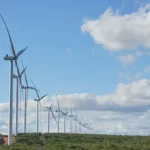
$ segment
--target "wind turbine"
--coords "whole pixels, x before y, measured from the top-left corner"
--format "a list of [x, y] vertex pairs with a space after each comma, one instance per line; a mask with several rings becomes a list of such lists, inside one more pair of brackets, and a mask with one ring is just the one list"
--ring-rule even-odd
[[[9, 30], [5, 21], [2, 15], [0, 13], [0, 16], [4, 24], [7, 31], [7, 32], [11, 46], [11, 51], [13, 56], [8, 56], [8, 53], [4, 58], [4, 60], [6, 60], [10, 61], [10, 85], [9, 89], [10, 87], [9, 100], [9, 121], [8, 125], [9, 123], [8, 128], [8, 145], [11, 145], [12, 143], [12, 134], [13, 118], [13, 61], [15, 61], [15, 65], [17, 68], [17, 73], [19, 77], [20, 74], [18, 67], [17, 60], [22, 53], [26, 50], [26, 48], [20, 51], [19, 51], [16, 55], [15, 50], [11, 37]], [[20, 80], [19, 79], [21, 86], [22, 84], [21, 79], [19, 78]]]
[[79, 132], [82, 133], [81, 126], [82, 126], [82, 122], [78, 121], [79, 127]]
[[16, 79], [16, 110], [15, 111], [16, 115], [15, 126], [16, 124], [15, 129], [15, 135], [19, 134], [18, 133], [18, 92], [19, 88], [18, 90], [19, 86], [19, 78], [21, 78], [26, 69], [25, 67], [22, 72], [21, 72], [19, 76], [15, 74], [14, 73], [12, 77]]
[[[37, 134], [39, 132], [39, 104], [40, 102], [40, 107], [41, 105], [40, 101], [45, 97], [48, 95], [47, 94], [41, 97], [40, 97], [38, 92], [39, 91], [35, 90], [37, 95], [37, 96], [38, 97], [33, 100], [37, 102]], [[34, 87], [34, 89], [36, 89], [36, 87], [34, 83], [32, 82], [34, 81], [31, 81]], [[40, 108], [41, 110], [41, 106]]]
[[82, 125], [85, 129], [85, 133], [87, 134], [87, 124], [85, 123], [86, 124], [82, 124]]
[[52, 110], [52, 106], [54, 101], [54, 98], [51, 104], [51, 105], [46, 107], [48, 110], [48, 133], [50, 133], [50, 113], [51, 113], [56, 123], [57, 124], [58, 124], [56, 119]]
[[[74, 117], [75, 125], [75, 135], [77, 132], [77, 121], [79, 121], [77, 118], [77, 113], [75, 113]], [[74, 110], [76, 111], [76, 109]]]
[[78, 122], [77, 118], [77, 114], [74, 119], [75, 123], [75, 135], [77, 132], [77, 120]]
[[88, 128], [89, 132], [90, 133], [91, 133], [93, 129], [91, 124], [88, 124], [87, 130]]
[[[67, 114], [60, 110], [59, 101], [57, 95], [57, 91], [56, 94], [57, 102], [58, 106], [58, 110], [55, 111], [58, 113], [58, 134], [59, 132], [59, 125], [60, 117], [60, 113], [64, 114], [62, 115], [67, 115]], [[67, 111], [67, 113], [68, 113], [68, 112]]]
[[68, 112], [67, 113], [65, 108], [65, 112], [59, 111], [63, 114], [64, 118], [64, 133], [66, 133], [66, 119]]
[[70, 133], [72, 133], [72, 118], [76, 116], [72, 114], [72, 107], [71, 109], [71, 114], [67, 116], [71, 117], [70, 118]]
[[[26, 82], [26, 86], [22, 85], [22, 89], [24, 89], [24, 133], [26, 133], [26, 123], [27, 125], [26, 121], [27, 107], [28, 93], [28, 89], [29, 89], [33, 90], [38, 91], [37, 89], [28, 85], [28, 80], [27, 79], [26, 72], [24, 72], [25, 82]], [[23, 62], [21, 61], [23, 68], [24, 68]]]
[[90, 128], [89, 126], [90, 126], [89, 122], [87, 120], [86, 127], [86, 132], [87, 134]]
[[60, 115], [60, 111], [61, 112], [59, 105], [59, 101], [57, 95], [57, 91], [56, 93], [56, 97], [58, 106], [58, 110], [55, 111], [58, 113], [58, 123], [57, 127], [58, 133], [59, 135], [59, 125], [60, 121], [59, 123], [60, 119], [59, 121], [60, 117], [59, 119]]
[[93, 133], [93, 129], [92, 124], [90, 128], [91, 132], [92, 133]]

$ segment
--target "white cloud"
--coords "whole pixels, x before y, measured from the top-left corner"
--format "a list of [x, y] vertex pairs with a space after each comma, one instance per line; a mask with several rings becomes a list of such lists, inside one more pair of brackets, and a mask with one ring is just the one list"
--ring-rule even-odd
[[138, 60], [136, 59], [144, 55], [146, 53], [138, 50], [136, 52], [131, 54], [131, 53], [123, 55], [117, 56], [116, 55], [116, 59], [120, 61], [120, 63], [121, 63], [125, 66], [130, 65], [136, 61], [134, 60]]
[[143, 55], [144, 53], [144, 52], [137, 50], [136, 52], [136, 56], [139, 57]]
[[136, 73], [135, 76], [135, 80], [139, 80], [141, 78], [142, 74], [143, 73], [138, 72], [140, 73]]
[[[132, 79], [131, 75], [129, 73], [126, 72], [121, 72], [118, 75], [119, 78], [123, 78], [129, 81], [131, 81]], [[133, 79], [133, 80], [135, 80]]]
[[120, 83], [117, 87], [113, 94], [104, 96], [98, 96], [97, 99], [99, 103], [103, 105], [107, 103], [107, 106], [104, 107], [115, 109], [113, 108], [118, 109], [119, 107], [120, 106], [122, 110], [125, 108], [129, 111], [128, 109], [130, 108], [134, 109], [131, 111], [136, 111], [147, 110], [150, 105], [150, 100], [149, 102], [150, 95], [150, 91], [149, 93], [150, 87], [150, 80], [143, 79], [141, 80], [131, 82], [133, 83], [128, 84]]
[[126, 55], [116, 56], [116, 59], [120, 61], [120, 63], [121, 63], [125, 66], [132, 64], [135, 60], [136, 59], [134, 55], [133, 54], [130, 54]]
[[[73, 108], [73, 114], [76, 108], [76, 113], [81, 121], [92, 123], [94, 126], [96, 133], [107, 133], [114, 134], [112, 133], [121, 134], [128, 133], [133, 134], [137, 134], [137, 130], [140, 131], [140, 134], [146, 134], [149, 129], [148, 124], [150, 123], [149, 119], [150, 109], [150, 80], [143, 79], [127, 84], [119, 83], [113, 93], [105, 95], [96, 95], [85, 93], [78, 93], [62, 95], [57, 95], [60, 103], [60, 107], [63, 111], [66, 107], [68, 111], [71, 105]], [[54, 114], [57, 118], [57, 113], [54, 111], [57, 109], [56, 96], [47, 97], [41, 101], [42, 109], [42, 117], [39, 118], [43, 122], [40, 126], [40, 131], [47, 132], [47, 110], [43, 107], [50, 105], [53, 100], [55, 100], [53, 107]], [[27, 132], [36, 132], [36, 106], [34, 100], [29, 100], [28, 103], [27, 126]], [[3, 111], [0, 112], [0, 133], [7, 133], [8, 123], [8, 112], [7, 110], [8, 104], [1, 103], [0, 108], [4, 107]], [[57, 128], [56, 124], [54, 120], [51, 115], [51, 132], [57, 132]], [[19, 117], [19, 131], [23, 131], [23, 111]], [[60, 127], [61, 127], [60, 131], [63, 132], [63, 116], [61, 116], [61, 123]], [[67, 119], [67, 131], [69, 132], [70, 128], [69, 119]], [[14, 117], [15, 119], [15, 114]]]
[[147, 52], [147, 55], [150, 56], [150, 52]]
[[149, 73], [150, 71], [150, 66], [146, 67], [148, 68], [145, 68], [144, 72], [147, 73]]
[[8, 112], [9, 108], [8, 103], [0, 103], [0, 113], [3, 113]]
[[139, 46], [144, 46], [142, 47], [150, 48], [150, 27], [149, 29], [150, 23], [150, 13], [149, 8], [150, 10], [150, 4], [148, 4], [143, 7], [140, 7], [137, 12], [133, 12], [130, 14], [126, 14], [122, 15], [117, 12], [115, 12], [110, 8], [109, 8], [95, 20], [87, 20], [81, 27], [82, 32], [88, 32], [94, 40], [96, 43], [101, 45], [106, 49], [111, 51], [130, 50], [135, 49]]
[[118, 77], [122, 78], [123, 76], [124, 78], [124, 73], [120, 72], [118, 75]]
[[[120, 112], [137, 112], [146, 111], [149, 109], [150, 105], [150, 100], [149, 102], [150, 96], [150, 80], [144, 79], [140, 79], [142, 80], [136, 80], [132, 82], [127, 84], [121, 83], [119, 83], [113, 93], [101, 96], [102, 95], [97, 95], [85, 93], [78, 93], [62, 95], [58, 95], [59, 102], [60, 104], [60, 108], [64, 110], [65, 108], [69, 109], [71, 105], [74, 109], [81, 110], [95, 110], [100, 111], [105, 110]], [[55, 100], [53, 107], [55, 110], [57, 107], [56, 98], [57, 97], [53, 96], [50, 98], [48, 98], [42, 101], [42, 106], [46, 106], [50, 104], [50, 101]], [[30, 105], [31, 108], [35, 107], [34, 105]], [[141, 75], [137, 74], [137, 78]], [[30, 109], [31, 112], [34, 109]]]

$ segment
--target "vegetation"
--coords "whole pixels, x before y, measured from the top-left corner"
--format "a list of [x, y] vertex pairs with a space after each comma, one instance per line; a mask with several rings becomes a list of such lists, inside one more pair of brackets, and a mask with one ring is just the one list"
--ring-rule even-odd
[[31, 134], [20, 134], [16, 137], [14, 142], [12, 146], [3, 145], [1, 146], [0, 144], [0, 150], [50, 150], [150, 150], [150, 136], [130, 136], [102, 135], [98, 135], [74, 134], [50, 134], [46, 133], [44, 134], [38, 133], [40, 134], [33, 133], [29, 133]]

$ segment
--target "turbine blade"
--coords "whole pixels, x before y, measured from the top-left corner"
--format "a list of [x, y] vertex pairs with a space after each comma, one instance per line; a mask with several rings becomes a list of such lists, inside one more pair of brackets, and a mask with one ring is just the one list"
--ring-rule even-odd
[[16, 56], [13, 43], [12, 40], [9, 30], [5, 21], [2, 15], [0, 14], [2, 20], [4, 24], [7, 31], [7, 32], [11, 46], [11, 50], [14, 57], [16, 57]]
[[17, 55], [17, 59], [28, 47], [29, 46], [26, 47], [18, 52]]
[[[4, 24], [7, 31], [7, 32], [11, 46], [11, 50], [14, 57], [16, 57], [16, 55], [14, 47], [10, 33], [6, 23], [2, 15], [0, 14], [2, 20]], [[20, 75], [19, 68], [18, 67], [17, 60], [15, 60], [15, 65], [17, 69], [17, 73], [19, 77]], [[22, 89], [22, 82], [20, 78], [19, 79], [19, 83]], [[22, 92], [23, 94], [23, 89]]]
[[[16, 57], [14, 46], [12, 40], [9, 30], [5, 21], [2, 15], [0, 13], [0, 15], [2, 19], [4, 24], [7, 31], [7, 32], [11, 46], [11, 50], [14, 57]], [[17, 61], [15, 59], [15, 64], [17, 68], [18, 77], [20, 74], [18, 67]], [[20, 78], [19, 81], [19, 82], [21, 85], [22, 87], [22, 82]], [[22, 90], [22, 92], [23, 92], [23, 91]]]
[[[7, 32], [9, 39], [11, 47], [11, 50], [14, 57], [16, 57], [16, 55], [14, 47], [10, 33], [6, 23], [1, 13], [0, 15], [2, 20], [4, 24], [7, 31]], [[18, 67], [17, 60], [15, 60], [15, 65], [17, 69], [17, 73], [19, 77], [20, 75], [19, 68]], [[20, 78], [19, 79], [19, 83], [22, 88], [22, 82]], [[23, 89], [22, 92], [23, 94]]]
[[[18, 67], [17, 60], [15, 60], [15, 65], [17, 70], [17, 74], [19, 78], [19, 84], [22, 90], [22, 81], [20, 77], [21, 77], [21, 75]], [[23, 89], [22, 92], [23, 94]]]
[[51, 112], [54, 119], [56, 123], [57, 125], [58, 123], [53, 113], [52, 109], [50, 109]]
[[57, 96], [57, 92], [56, 94], [57, 101], [58, 107], [59, 111], [60, 110], [58, 97]]
[[[38, 91], [36, 90], [35, 89], [38, 99], [40, 99], [40, 97], [38, 93], [39, 89]], [[31, 83], [32, 83], [34, 88], [36, 89], [36, 87], [32, 80], [31, 79]]]
[[47, 95], [42, 96], [40, 99], [41, 100], [49, 94], [45, 94]]
[[25, 80], [27, 88], [28, 86], [28, 82], [26, 74], [26, 71], [25, 74], [24, 73], [25, 76]]
[[23, 69], [20, 75], [21, 78], [23, 74], [25, 71], [26, 71], [27, 67]]
[[[24, 71], [24, 73], [26, 85], [28, 88], [28, 82], [26, 74], [26, 71]], [[25, 69], [22, 59], [21, 62], [23, 69], [24, 70]], [[21, 76], [21, 75], [20, 74], [20, 76]]]
[[51, 103], [50, 107], [51, 109], [54, 102], [55, 99], [53, 99], [52, 103]]

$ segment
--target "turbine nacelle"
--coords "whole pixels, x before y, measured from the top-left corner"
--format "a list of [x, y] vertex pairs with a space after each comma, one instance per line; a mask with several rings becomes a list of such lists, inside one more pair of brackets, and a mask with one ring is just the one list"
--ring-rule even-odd
[[62, 112], [60, 110], [56, 110], [55, 112]]
[[17, 79], [19, 77], [17, 75], [13, 74], [12, 77]]
[[82, 124], [79, 120], [78, 124], [81, 124], [82, 126]]
[[51, 109], [51, 107], [47, 107], [49, 106], [45, 107], [47, 109]]
[[75, 117], [75, 115], [67, 115], [70, 117]]
[[68, 112], [64, 113], [62, 114], [66, 116], [67, 116]]
[[8, 54], [6, 54], [6, 57], [5, 55], [4, 60], [16, 60], [17, 58], [18, 57], [12, 56], [8, 56]]

